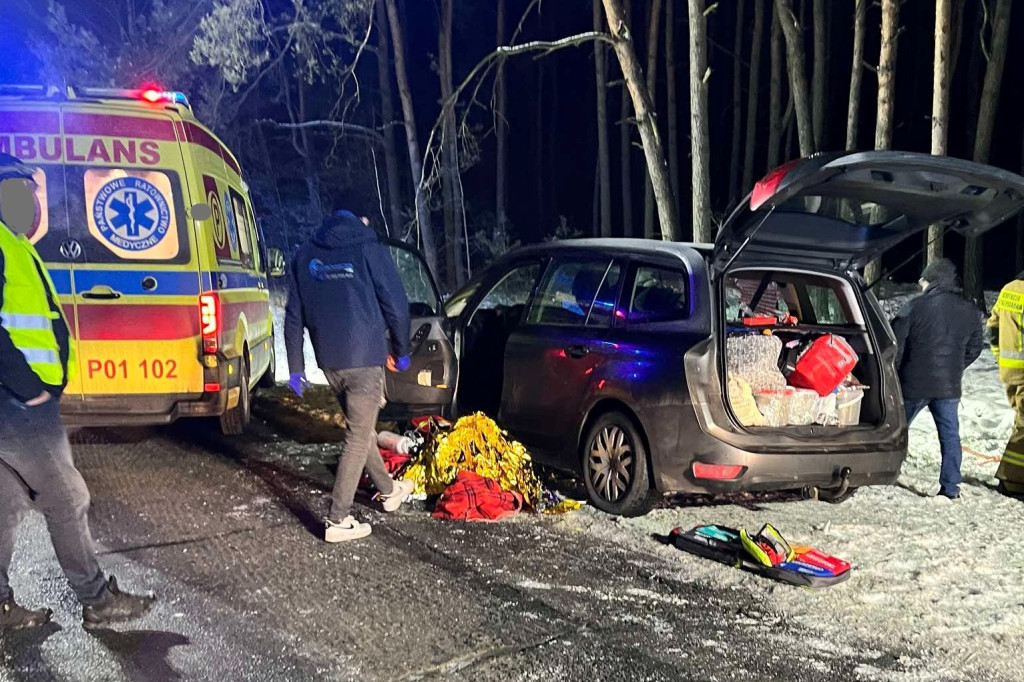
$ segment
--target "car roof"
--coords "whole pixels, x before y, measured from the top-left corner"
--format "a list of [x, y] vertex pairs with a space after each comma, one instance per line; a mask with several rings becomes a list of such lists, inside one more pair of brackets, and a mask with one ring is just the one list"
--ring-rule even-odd
[[588, 238], [552, 241], [520, 248], [510, 255], [516, 256], [551, 253], [562, 251], [579, 250], [619, 254], [644, 255], [667, 255], [685, 262], [696, 251], [703, 255], [710, 254], [713, 250], [713, 244], [670, 242], [651, 239], [623, 238]]

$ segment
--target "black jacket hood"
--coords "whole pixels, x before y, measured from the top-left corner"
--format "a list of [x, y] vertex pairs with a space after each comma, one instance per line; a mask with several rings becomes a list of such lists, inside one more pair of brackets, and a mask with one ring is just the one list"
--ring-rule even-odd
[[377, 234], [372, 228], [367, 226], [353, 214], [345, 210], [325, 218], [320, 229], [316, 232], [313, 238], [313, 243], [322, 248], [333, 249], [371, 243], [380, 241]]

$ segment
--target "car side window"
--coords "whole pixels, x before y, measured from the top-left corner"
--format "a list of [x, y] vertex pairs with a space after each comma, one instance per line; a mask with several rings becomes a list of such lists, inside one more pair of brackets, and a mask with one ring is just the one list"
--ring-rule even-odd
[[594, 261], [565, 261], [553, 263], [549, 269], [528, 316], [528, 324], [538, 324], [578, 326], [585, 326], [592, 306], [604, 280], [610, 261], [606, 260]]
[[684, 272], [663, 268], [648, 266], [641, 266], [637, 269], [628, 319], [630, 323], [637, 324], [672, 321], [684, 319], [689, 316], [689, 306], [687, 285], [688, 277]]
[[424, 261], [414, 252], [407, 249], [391, 245], [389, 249], [397, 269], [409, 302], [410, 315], [414, 317], [431, 316], [436, 315], [440, 308], [440, 303], [429, 271]]
[[612, 322], [622, 278], [622, 266], [618, 263], [613, 263], [607, 270], [600, 288], [592, 306], [587, 322], [588, 327], [610, 327]]
[[529, 299], [540, 273], [540, 263], [535, 262], [516, 267], [503, 277], [499, 283], [492, 288], [477, 307], [478, 310], [483, 309], [510, 308], [517, 306], [525, 306]]
[[822, 325], [845, 325], [849, 323], [848, 317], [835, 289], [827, 286], [813, 285], [806, 285], [807, 295], [811, 305], [816, 323]]

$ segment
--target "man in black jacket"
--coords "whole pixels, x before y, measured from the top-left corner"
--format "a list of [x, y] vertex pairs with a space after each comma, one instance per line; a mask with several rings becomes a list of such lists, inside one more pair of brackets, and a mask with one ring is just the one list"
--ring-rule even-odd
[[977, 309], [963, 298], [958, 287], [956, 268], [948, 259], [939, 259], [926, 267], [921, 277], [922, 295], [908, 303], [895, 319], [893, 327], [898, 343], [896, 363], [903, 391], [908, 426], [926, 406], [931, 413], [937, 427], [941, 449], [940, 494], [953, 500], [959, 498], [960, 471], [962, 450], [959, 434], [958, 408], [962, 392], [961, 388], [963, 373], [980, 355], [984, 347], [983, 321]]
[[350, 513], [356, 490], [364, 468], [379, 492], [384, 511], [396, 511], [413, 488], [411, 481], [391, 481], [376, 444], [376, 421], [384, 400], [384, 365], [397, 372], [409, 369], [410, 337], [409, 304], [397, 269], [387, 247], [381, 244], [375, 231], [352, 213], [343, 209], [326, 218], [313, 240], [298, 251], [292, 265], [285, 325], [285, 335], [292, 389], [301, 397], [304, 383], [303, 330], [308, 329], [318, 366], [323, 370], [342, 407], [346, 422], [347, 435], [339, 463], [325, 535], [327, 542], [338, 542], [363, 538], [371, 533], [371, 525], [357, 521]]

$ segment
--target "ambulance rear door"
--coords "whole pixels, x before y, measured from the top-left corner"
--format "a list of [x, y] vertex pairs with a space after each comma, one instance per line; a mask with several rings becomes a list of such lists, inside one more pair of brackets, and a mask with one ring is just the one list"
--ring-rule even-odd
[[77, 106], [64, 109], [63, 124], [68, 151], [65, 179], [70, 240], [79, 256], [73, 261], [81, 387], [84, 398], [102, 411], [136, 408], [140, 411], [170, 410], [177, 400], [194, 399], [203, 393], [203, 370], [200, 362], [199, 297], [201, 284], [194, 230], [188, 229], [187, 190], [184, 161], [172, 117], [152, 112], [110, 111], [100, 106]]

